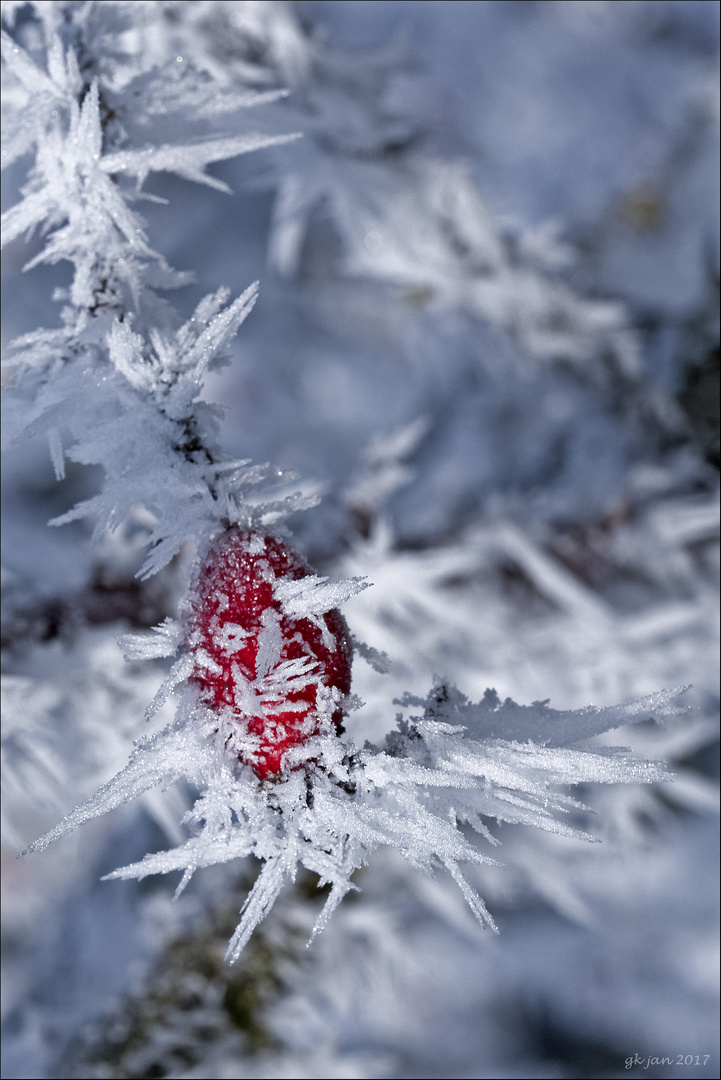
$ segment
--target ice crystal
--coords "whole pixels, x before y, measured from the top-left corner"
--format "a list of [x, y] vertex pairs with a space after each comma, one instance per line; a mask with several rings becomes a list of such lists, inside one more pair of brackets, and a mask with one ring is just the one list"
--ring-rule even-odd
[[669, 778], [661, 764], [638, 760], [618, 749], [580, 747], [575, 744], [607, 729], [674, 712], [677, 693], [665, 692], [612, 708], [556, 711], [539, 702], [524, 708], [489, 691], [476, 706], [455, 690], [439, 683], [425, 701], [408, 698], [405, 707], [424, 707], [423, 714], [400, 717], [384, 748], [367, 743], [363, 750], [324, 727], [285, 753], [285, 772], [262, 780], [237, 758], [237, 721], [228, 710], [209, 708], [190, 684], [184, 691], [174, 724], [139, 743], [128, 766], [89, 800], [26, 850], [37, 851], [88, 821], [157, 786], [183, 778], [201, 793], [184, 820], [196, 831], [184, 844], [112, 872], [110, 878], [142, 878], [153, 874], [183, 871], [177, 896], [198, 869], [253, 854], [265, 864], [245, 903], [226, 955], [234, 961], [299, 864], [318, 875], [320, 886], [331, 884], [331, 891], [313, 932], [318, 933], [352, 885], [352, 874], [381, 846], [395, 847], [417, 868], [432, 873], [442, 866], [451, 874], [478, 920], [495, 929], [494, 921], [461, 870], [461, 864], [494, 862], [484, 849], [467, 838], [458, 826], [467, 822], [490, 847], [498, 844], [486, 821], [519, 823], [563, 835], [594, 839], [571, 819], [583, 804], [558, 788], [577, 783], [653, 782]]

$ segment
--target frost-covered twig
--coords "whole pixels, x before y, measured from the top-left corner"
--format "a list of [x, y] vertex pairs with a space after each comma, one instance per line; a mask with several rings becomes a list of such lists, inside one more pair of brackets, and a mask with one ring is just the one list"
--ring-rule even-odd
[[[244, 117], [249, 106], [268, 99], [217, 87], [182, 57], [158, 69], [142, 51], [129, 56], [121, 46], [134, 23], [132, 4], [38, 5], [46, 36], [45, 64], [4, 33], [3, 48], [14, 106], [8, 121], [8, 163], [34, 148], [35, 162], [21, 200], [3, 217], [4, 243], [39, 228], [49, 239], [31, 264], [69, 260], [75, 268], [61, 330], [32, 332], [11, 345], [8, 360], [15, 370], [11, 409], [5, 427], [10, 440], [47, 430], [57, 478], [64, 476], [64, 458], [104, 467], [104, 492], [57, 519], [57, 525], [92, 513], [98, 533], [123, 521], [134, 504], [144, 505], [157, 519], [144, 572], [153, 573], [169, 562], [186, 540], [201, 542], [228, 521], [265, 513], [239, 510], [240, 491], [261, 479], [241, 466], [219, 462], [215, 449], [217, 413], [198, 398], [204, 372], [216, 362], [254, 305], [258, 285], [252, 285], [232, 303], [227, 288], [203, 299], [190, 319], [183, 323], [156, 290], [183, 284], [189, 276], [176, 274], [149, 245], [142, 220], [131, 204], [144, 197], [143, 184], [151, 170], [173, 172], [187, 179], [219, 185], [204, 173], [205, 165], [294, 137], [253, 133]], [[162, 8], [146, 4], [143, 19], [162, 18]]]

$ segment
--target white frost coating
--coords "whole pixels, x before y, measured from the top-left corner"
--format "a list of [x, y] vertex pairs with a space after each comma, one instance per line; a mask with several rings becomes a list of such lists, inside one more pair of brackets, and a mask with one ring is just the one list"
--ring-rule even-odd
[[127, 660], [141, 660], [166, 657], [175, 654], [183, 638], [183, 624], [171, 618], [166, 618], [162, 623], [152, 629], [151, 634], [130, 634], [121, 636], [118, 641]]
[[200, 667], [214, 674], [218, 675], [222, 674], [223, 669], [210, 655], [204, 648], [197, 648], [194, 653], [195, 662]]
[[104, 156], [99, 166], [105, 173], [116, 174], [122, 171], [137, 177], [140, 184], [144, 182], [151, 171], [162, 171], [175, 173], [185, 179], [206, 185], [227, 193], [232, 191], [227, 184], [205, 173], [204, 166], [208, 164], [267, 147], [281, 145], [299, 138], [299, 133], [277, 136], [255, 133], [232, 138], [177, 145], [166, 145], [131, 151], [122, 151]]
[[[416, 867], [430, 873], [443, 866], [451, 873], [480, 924], [496, 928], [483, 902], [459, 870], [461, 862], [494, 863], [493, 858], [459, 831], [456, 823], [469, 822], [482, 840], [497, 845], [487, 821], [520, 823], [545, 831], [593, 840], [569, 815], [584, 808], [562, 788], [574, 783], [647, 783], [669, 779], [661, 764], [634, 759], [622, 750], [542, 746], [527, 740], [530, 727], [545, 726], [546, 741], [577, 741], [579, 730], [588, 734], [655, 715], [678, 712], [673, 691], [608, 709], [559, 712], [540, 704], [524, 707], [507, 700], [502, 706], [492, 690], [480, 704], [471, 704], [455, 689], [437, 683], [426, 700], [407, 699], [423, 709], [423, 716], [399, 717], [397, 730], [387, 737], [385, 750], [367, 743], [362, 751], [334, 734], [329, 720], [288, 758], [290, 770], [268, 784], [236, 759], [240, 748], [248, 761], [259, 744], [230, 709], [217, 713], [200, 706], [192, 689], [185, 690], [175, 723], [136, 748], [129, 765], [97, 794], [27, 850], [39, 850], [79, 825], [167, 779], [182, 776], [201, 793], [188, 817], [197, 832], [183, 844], [112, 872], [108, 878], [142, 878], [151, 874], [182, 871], [182, 890], [196, 869], [254, 854], [266, 864], [246, 902], [226, 955], [235, 962], [255, 927], [269, 911], [285, 881], [293, 878], [299, 862], [333, 888], [314, 932], [318, 932], [351, 885], [351, 876], [378, 846], [393, 845]], [[296, 688], [314, 676], [303, 660], [282, 663], [246, 688], [248, 713], [285, 686]], [[486, 717], [503, 723], [504, 739], [488, 719], [484, 736], [478, 719]]]
[[288, 879], [294, 879], [297, 858], [294, 852], [288, 852], [281, 856], [269, 859], [264, 866], [248, 896], [241, 913], [243, 917], [230, 940], [225, 958], [231, 963], [237, 960], [248, 941], [255, 927], [269, 912], [283, 887]]
[[282, 578], [274, 584], [274, 596], [280, 603], [284, 614], [292, 618], [310, 618], [316, 615], [320, 615], [338, 607], [352, 596], [369, 587], [370, 583], [358, 577], [339, 582], [328, 582], [328, 578], [310, 574], [300, 579]]
[[260, 679], [264, 678], [271, 670], [277, 666], [280, 660], [282, 641], [281, 631], [277, 614], [272, 608], [263, 613], [262, 626], [258, 639], [258, 646], [256, 662], [256, 676]]
[[166, 702], [176, 686], [185, 681], [193, 671], [193, 660], [188, 654], [184, 654], [172, 667], [168, 675], [148, 707], [146, 711], [146, 719], [150, 720]]
[[518, 742], [531, 742], [543, 747], [572, 745], [625, 724], [649, 718], [661, 720], [665, 717], [677, 715], [684, 709], [676, 703], [687, 688], [683, 687], [658, 692], [620, 705], [601, 708], [589, 707], [568, 711], [549, 708], [547, 702], [535, 702], [528, 706], [519, 705], [508, 698], [502, 703], [494, 690], [487, 690], [481, 703], [473, 704], [457, 689], [438, 682], [427, 702], [407, 695], [401, 703], [410, 706], [425, 706], [427, 719], [441, 718], [464, 724], [468, 739], [512, 739]]
[[222, 625], [219, 633], [216, 633], [216, 643], [226, 655], [232, 655], [242, 649], [246, 640], [250, 635], [250, 631], [248, 631], [238, 624], [230, 623], [226, 623]]
[[233, 693], [235, 706], [241, 716], [256, 716], [260, 706], [258, 700], [254, 682], [246, 677], [237, 662], [231, 662], [231, 671], [233, 678]]

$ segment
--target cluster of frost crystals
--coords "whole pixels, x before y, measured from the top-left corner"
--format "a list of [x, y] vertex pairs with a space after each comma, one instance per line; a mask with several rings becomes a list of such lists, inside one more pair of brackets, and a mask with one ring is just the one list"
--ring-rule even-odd
[[[60, 329], [35, 331], [13, 342], [7, 351], [14, 383], [4, 431], [11, 441], [46, 430], [56, 477], [63, 479], [66, 458], [105, 469], [104, 491], [56, 520], [57, 525], [92, 514], [98, 534], [123, 522], [133, 506], [142, 505], [157, 519], [148, 539], [152, 552], [142, 572], [150, 575], [167, 564], [186, 541], [200, 541], [229, 522], [246, 520], [262, 512], [250, 509], [241, 492], [260, 483], [258, 470], [247, 472], [248, 462], [220, 462], [215, 447], [218, 412], [199, 400], [204, 374], [217, 362], [256, 301], [257, 283], [232, 301], [226, 288], [204, 298], [185, 323], [156, 291], [181, 285], [192, 278], [174, 272], [149, 244], [142, 218], [133, 205], [145, 198], [144, 182], [152, 172], [164, 172], [224, 190], [228, 187], [204, 171], [209, 164], [284, 141], [290, 137], [254, 132], [251, 106], [269, 102], [267, 97], [219, 86], [181, 55], [158, 65], [152, 49], [142, 50], [145, 33], [152, 40], [154, 23], [163, 19], [162, 5], [103, 4], [38, 4], [32, 33], [3, 34], [7, 104], [5, 165], [34, 152], [34, 161], [20, 200], [3, 215], [3, 244], [39, 230], [46, 243], [28, 266], [69, 260], [74, 270]], [[266, 500], [270, 519], [276, 507], [292, 494]]]
[[[258, 923], [267, 915], [287, 880], [294, 880], [299, 864], [318, 875], [319, 885], [332, 888], [312, 935], [316, 936], [352, 885], [352, 875], [379, 846], [396, 847], [412, 865], [429, 873], [443, 867], [452, 875], [478, 920], [495, 929], [491, 915], [460, 869], [462, 863], [493, 864], [485, 849], [468, 840], [458, 826], [468, 823], [490, 847], [498, 843], [485, 821], [519, 823], [559, 835], [594, 839], [572, 820], [583, 804], [562, 790], [569, 785], [595, 783], [648, 783], [669, 778], [661, 765], [631, 757], [621, 749], [577, 746], [590, 738], [615, 727], [677, 712], [675, 692], [663, 692], [613, 708], [557, 711], [540, 702], [522, 707], [490, 690], [476, 706], [455, 689], [438, 683], [425, 701], [407, 696], [404, 707], [424, 707], [423, 715], [400, 716], [383, 749], [368, 742], [362, 750], [332, 732], [331, 701], [316, 733], [286, 754], [283, 772], [260, 781], [249, 767], [238, 762], [238, 750], [250, 751], [235, 715], [206, 708], [191, 687], [184, 691], [174, 722], [158, 734], [140, 741], [126, 768], [27, 850], [37, 851], [86, 822], [161, 784], [184, 779], [201, 792], [185, 819], [195, 832], [185, 843], [112, 872], [111, 878], [141, 878], [181, 870], [180, 894], [196, 870], [254, 854], [264, 865], [242, 909], [240, 921], [228, 947], [227, 959], [236, 961]], [[177, 664], [167, 683], [175, 687], [190, 669], [185, 658]]]
[[[625, 312], [619, 303], [584, 297], [563, 278], [575, 258], [571, 247], [561, 241], [559, 222], [550, 220], [531, 228], [498, 217], [482, 198], [468, 168], [462, 162], [444, 159], [434, 149], [430, 135], [434, 117], [422, 118], [422, 110], [401, 87], [414, 68], [409, 55], [399, 43], [365, 56], [329, 49], [305, 30], [291, 6], [276, 0], [267, 3], [231, 5], [213, 0], [179, 7], [175, 41], [197, 50], [200, 64], [234, 84], [249, 81], [257, 87], [284, 86], [293, 90], [284, 107], [292, 126], [305, 134], [292, 159], [277, 162], [276, 197], [269, 247], [272, 264], [282, 274], [292, 277], [300, 273], [304, 247], [318, 214], [329, 216], [342, 246], [338, 275], [362, 285], [372, 282], [390, 288], [392, 296], [438, 316], [452, 312], [502, 329], [533, 361], [572, 364], [593, 379], [606, 381], [606, 363], [617, 376], [634, 381], [640, 373], [637, 345]], [[202, 46], [191, 43], [202, 27]]]

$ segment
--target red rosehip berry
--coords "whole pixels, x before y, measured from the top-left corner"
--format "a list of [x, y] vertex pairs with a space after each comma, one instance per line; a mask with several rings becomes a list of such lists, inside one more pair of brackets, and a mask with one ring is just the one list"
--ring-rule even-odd
[[190, 681], [200, 689], [201, 699], [214, 710], [231, 709], [251, 738], [252, 750], [238, 752], [239, 759], [251, 765], [260, 779], [281, 773], [284, 753], [318, 733], [323, 714], [339, 725], [343, 715], [338, 700], [350, 691], [352, 648], [347, 625], [337, 609], [307, 617], [288, 617], [274, 591], [277, 582], [302, 579], [313, 572], [299, 553], [275, 538], [232, 528], [215, 540], [197, 576], [192, 594], [187, 646], [195, 661]]

